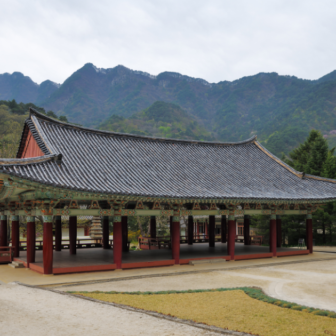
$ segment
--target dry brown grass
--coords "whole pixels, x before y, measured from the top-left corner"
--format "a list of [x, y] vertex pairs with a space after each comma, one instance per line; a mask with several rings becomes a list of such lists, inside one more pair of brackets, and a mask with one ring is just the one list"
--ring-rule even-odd
[[253, 299], [240, 290], [233, 291], [173, 294], [140, 295], [120, 294], [90, 293], [82, 293], [81, 295], [104, 301], [117, 303], [174, 316], [183, 319], [192, 320], [197, 322], [238, 331], [266, 336], [276, 336], [309, 335], [313, 336], [331, 334], [336, 334], [336, 320], [328, 317], [318, 316], [304, 312], [281, 308], [274, 305]]

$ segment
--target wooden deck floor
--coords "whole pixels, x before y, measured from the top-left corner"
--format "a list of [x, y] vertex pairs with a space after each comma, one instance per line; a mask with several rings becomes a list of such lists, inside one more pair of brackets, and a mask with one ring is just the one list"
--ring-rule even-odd
[[[70, 255], [69, 250], [65, 250], [58, 252], [54, 251], [53, 256], [54, 274], [93, 271], [116, 269], [113, 263], [113, 251], [99, 248], [89, 249], [77, 249], [77, 255]], [[122, 264], [122, 268], [132, 268], [156, 266], [172, 265], [173, 263], [171, 250], [165, 249], [160, 250], [154, 250], [132, 251], [127, 253], [123, 252]], [[186, 245], [181, 245], [180, 250], [180, 263], [183, 264], [189, 263], [189, 260], [212, 258], [219, 258], [230, 259], [227, 255], [227, 244], [217, 243], [214, 248], [210, 248], [207, 243], [202, 244]], [[235, 248], [235, 260], [266, 258], [273, 257], [269, 251], [269, 247], [259, 246], [246, 246], [241, 243], [236, 243]], [[292, 255], [297, 254], [308, 254], [308, 250], [300, 250], [292, 248], [278, 248], [277, 252], [278, 256]], [[42, 251], [36, 251], [36, 259], [35, 263], [31, 265], [31, 268], [42, 273], [43, 261]], [[26, 252], [21, 250], [19, 260], [26, 261]]]

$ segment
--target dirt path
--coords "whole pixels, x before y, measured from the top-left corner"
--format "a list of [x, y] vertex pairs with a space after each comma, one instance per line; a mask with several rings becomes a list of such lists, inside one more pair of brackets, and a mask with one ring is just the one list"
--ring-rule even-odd
[[0, 285], [0, 336], [7, 336], [17, 335], [34, 336], [76, 336], [97, 335], [101, 336], [110, 335], [120, 336], [125, 335], [156, 335], [164, 336], [171, 335], [210, 336], [218, 334], [189, 326], [122, 309], [50, 292], [44, 290], [9, 284], [10, 285]]

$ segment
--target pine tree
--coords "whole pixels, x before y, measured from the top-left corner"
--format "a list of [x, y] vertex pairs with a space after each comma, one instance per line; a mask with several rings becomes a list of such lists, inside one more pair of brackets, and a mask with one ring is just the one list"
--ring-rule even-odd
[[[289, 158], [284, 158], [284, 161], [298, 171], [313, 175], [336, 179], [336, 158], [334, 155], [335, 148], [329, 150], [327, 142], [321, 133], [315, 130], [312, 130], [305, 142], [295, 149], [289, 154]], [[329, 244], [333, 242], [333, 234], [336, 228], [336, 203], [332, 202], [324, 205], [313, 214], [314, 235], [315, 239], [320, 239], [318, 243]], [[298, 233], [295, 230], [290, 233], [290, 223], [294, 220], [289, 216], [283, 216], [283, 226], [284, 230], [287, 230], [289, 236], [296, 238]], [[316, 233], [320, 230], [318, 234]]]

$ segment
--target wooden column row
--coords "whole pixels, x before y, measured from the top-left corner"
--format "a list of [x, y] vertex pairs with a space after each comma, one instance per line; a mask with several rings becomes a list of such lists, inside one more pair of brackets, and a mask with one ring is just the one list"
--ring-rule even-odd
[[[118, 268], [122, 268], [122, 252], [128, 252], [128, 240], [127, 217], [115, 216], [113, 228], [114, 242], [114, 262]], [[43, 216], [43, 264], [44, 274], [51, 274], [53, 261], [53, 216]], [[234, 252], [236, 233], [236, 222], [234, 216], [229, 216], [227, 224], [226, 221], [226, 216], [221, 216], [221, 242], [226, 243], [226, 231], [228, 231], [227, 248], [228, 254], [234, 261]], [[170, 217], [172, 256], [176, 264], [179, 264], [180, 258], [180, 219], [178, 211], [174, 211], [174, 216]], [[27, 264], [35, 263], [35, 245], [36, 241], [35, 222], [35, 217], [27, 217]], [[277, 247], [281, 247], [281, 218], [272, 215], [270, 222], [270, 251], [274, 257], [277, 252]], [[70, 249], [69, 250], [70, 254], [76, 254], [77, 226], [77, 217], [72, 216], [69, 220]], [[16, 258], [19, 253], [19, 220], [18, 216], [12, 216], [12, 241], [14, 248]], [[7, 216], [2, 215], [0, 225], [0, 246], [8, 246], [7, 235]], [[307, 215], [306, 226], [307, 238], [307, 247], [310, 253], [313, 253], [312, 228], [312, 220], [311, 215]], [[61, 217], [55, 217], [55, 251], [61, 250]], [[209, 216], [209, 247], [215, 247], [215, 216]], [[103, 217], [103, 247], [108, 248], [109, 243], [108, 239], [109, 235], [108, 221], [108, 217]], [[188, 216], [188, 243], [192, 244], [192, 240], [194, 235], [194, 225], [193, 216]], [[244, 217], [244, 234], [246, 242], [249, 234], [249, 217]], [[155, 218], [151, 218], [151, 234], [156, 235], [156, 223]]]

